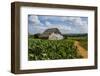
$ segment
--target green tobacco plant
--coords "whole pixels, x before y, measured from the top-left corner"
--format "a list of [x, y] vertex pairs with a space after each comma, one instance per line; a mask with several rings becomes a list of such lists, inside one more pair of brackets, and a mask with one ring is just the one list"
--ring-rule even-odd
[[68, 39], [60, 40], [45, 40], [39, 39], [29, 38], [28, 43], [28, 48], [29, 46], [28, 51], [28, 59], [31, 60], [48, 60], [63, 59], [70, 59], [81, 58], [77, 53], [77, 49], [78, 48], [74, 47], [74, 41], [72, 40], [66, 40]]

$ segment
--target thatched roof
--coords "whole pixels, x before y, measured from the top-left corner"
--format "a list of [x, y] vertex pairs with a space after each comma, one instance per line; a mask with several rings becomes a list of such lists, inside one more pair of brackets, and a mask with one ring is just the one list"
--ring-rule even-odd
[[48, 38], [50, 34], [54, 33], [58, 34], [62, 34], [61, 33], [58, 28], [51, 28], [46, 30], [43, 32], [44, 33], [39, 36], [41, 38]]
[[61, 33], [58, 28], [51, 28], [46, 30], [42, 33], [45, 34], [49, 34], [54, 33], [61, 34]]

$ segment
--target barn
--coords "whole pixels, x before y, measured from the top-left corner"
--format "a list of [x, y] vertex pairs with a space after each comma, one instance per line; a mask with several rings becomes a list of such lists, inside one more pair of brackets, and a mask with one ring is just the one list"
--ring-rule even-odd
[[50, 29], [46, 29], [43, 33], [39, 35], [39, 38], [44, 39], [54, 40], [58, 40], [63, 39], [63, 35], [61, 33], [58, 28], [48, 28]]

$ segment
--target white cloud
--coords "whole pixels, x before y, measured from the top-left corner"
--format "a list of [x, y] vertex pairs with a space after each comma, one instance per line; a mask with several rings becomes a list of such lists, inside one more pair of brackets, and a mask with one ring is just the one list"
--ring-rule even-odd
[[58, 28], [62, 33], [66, 33], [72, 30], [73, 29], [69, 26], [68, 26], [61, 24], [51, 24], [50, 22], [46, 21], [47, 30], [49, 28]]
[[29, 21], [33, 22], [34, 23], [38, 23], [36, 24], [40, 23], [39, 18], [38, 20], [38, 16], [36, 16], [30, 15], [29, 17]]
[[[58, 25], [50, 24], [50, 22], [46, 22], [46, 25], [48, 25], [48, 27], [55, 27], [59, 28], [63, 33], [68, 33], [66, 32], [72, 33], [76, 33], [74, 32], [81, 33], [87, 33], [88, 31], [88, 21], [85, 20], [84, 22], [81, 17], [61, 17], [61, 21], [65, 22], [70, 21], [70, 24], [72, 25], [64, 24], [66, 25], [62, 25], [56, 24]], [[51, 25], [52, 26], [50, 26], [50, 25]]]
[[50, 26], [53, 25], [49, 22], [47, 21], [45, 22], [46, 26]]
[[81, 33], [87, 33], [88, 31], [88, 21], [83, 21], [81, 17], [62, 17], [62, 19], [61, 17], [62, 21], [70, 21], [71, 23], [72, 25], [73, 23], [73, 28], [76, 28], [76, 32], [77, 30]]
[[32, 34], [39, 33], [43, 32], [44, 28], [40, 26], [42, 26], [43, 25], [38, 18], [38, 16], [35, 16], [31, 15], [32, 16], [29, 16], [28, 20], [29, 18], [28, 30], [29, 30], [29, 34]]
[[28, 27], [29, 31], [30, 34], [42, 33], [45, 32], [43, 31], [47, 29], [47, 28], [43, 26], [33, 26], [29, 25], [29, 29]]
[[76, 17], [78, 18], [74, 19], [74, 21], [77, 25], [82, 26], [84, 25], [85, 21], [83, 21], [80, 17]]
[[38, 33], [43, 33], [46, 29], [51, 28], [58, 28], [61, 32], [62, 33], [87, 33], [88, 31], [88, 21], [84, 20], [83, 21], [81, 17], [69, 17], [71, 16], [67, 17], [59, 17], [60, 21], [64, 22], [68, 22], [69, 20], [70, 24], [65, 23], [67, 24], [57, 23], [55, 23], [55, 24], [50, 21], [47, 20], [50, 19], [54, 20], [53, 19], [55, 20], [56, 18], [55, 17], [45, 16], [43, 17], [45, 24], [45, 25], [42, 23], [40, 21], [38, 17], [39, 16], [35, 16], [31, 15], [33, 16], [29, 16], [29, 21], [32, 23], [29, 23], [29, 33], [33, 34]]
[[83, 31], [83, 33], [87, 33], [88, 31], [88, 22], [86, 21], [84, 21], [80, 18], [78, 18], [74, 21], [76, 24], [75, 23], [76, 27], [79, 27], [79, 31], [82, 33]]

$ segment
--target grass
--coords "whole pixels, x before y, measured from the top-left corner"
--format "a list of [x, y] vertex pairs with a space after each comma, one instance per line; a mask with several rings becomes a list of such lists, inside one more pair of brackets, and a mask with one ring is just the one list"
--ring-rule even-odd
[[68, 37], [68, 39], [73, 40], [79, 41], [81, 46], [87, 50], [88, 50], [88, 37], [86, 36], [84, 37]]

